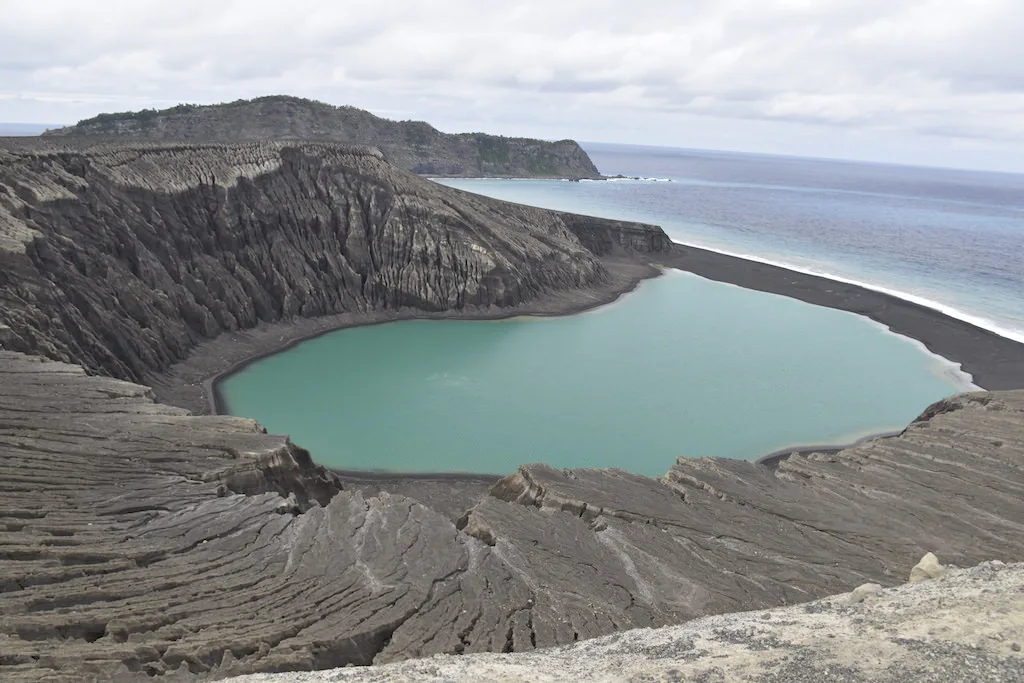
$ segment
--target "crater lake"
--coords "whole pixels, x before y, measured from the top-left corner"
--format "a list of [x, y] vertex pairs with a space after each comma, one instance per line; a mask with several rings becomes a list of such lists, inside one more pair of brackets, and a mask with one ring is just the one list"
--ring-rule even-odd
[[846, 443], [869, 434], [902, 429], [930, 403], [969, 387], [964, 377], [948, 362], [927, 352], [920, 345], [860, 316], [670, 271], [606, 306], [573, 316], [492, 321], [406, 321], [334, 331], [253, 363], [218, 383], [222, 399], [231, 414], [255, 418], [274, 433], [285, 433], [330, 468], [405, 472], [510, 473], [521, 463], [542, 461], [557, 467], [616, 467], [654, 477], [665, 473], [677, 457], [718, 456], [751, 460], [790, 446]]

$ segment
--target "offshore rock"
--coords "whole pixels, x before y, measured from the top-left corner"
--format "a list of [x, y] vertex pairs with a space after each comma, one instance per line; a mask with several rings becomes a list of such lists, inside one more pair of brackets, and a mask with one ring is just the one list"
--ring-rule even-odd
[[599, 178], [600, 174], [584, 150], [573, 140], [550, 142], [535, 139], [503, 137], [481, 133], [445, 134], [423, 121], [391, 121], [353, 107], [337, 107], [317, 101], [285, 96], [271, 96], [210, 106], [182, 105], [159, 111], [152, 110], [102, 114], [69, 127], [48, 131], [47, 136], [115, 136], [136, 140], [175, 141], [256, 141], [281, 140], [327, 141], [378, 147], [393, 164], [416, 173], [440, 176], [494, 177]]

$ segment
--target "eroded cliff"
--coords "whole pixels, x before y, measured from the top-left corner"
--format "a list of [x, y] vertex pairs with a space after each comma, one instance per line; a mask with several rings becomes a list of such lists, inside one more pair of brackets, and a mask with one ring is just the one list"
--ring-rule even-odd
[[608, 275], [597, 256], [618, 252], [667, 250], [671, 243], [659, 228], [576, 216], [505, 203], [446, 188], [393, 167], [376, 150], [328, 144], [253, 143], [249, 144], [86, 146], [10, 144], [0, 153], [0, 341], [5, 347], [81, 364], [91, 371], [137, 381], [184, 358], [198, 341], [265, 322], [357, 311], [409, 308], [431, 311], [513, 307], [548, 293], [601, 284]]

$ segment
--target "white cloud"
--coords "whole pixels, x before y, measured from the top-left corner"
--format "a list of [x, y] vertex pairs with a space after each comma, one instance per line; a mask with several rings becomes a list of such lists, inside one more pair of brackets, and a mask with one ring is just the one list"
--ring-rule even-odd
[[[0, 120], [69, 121], [105, 110], [160, 106], [181, 101], [214, 102], [273, 93], [291, 93], [429, 120], [448, 130], [460, 125], [553, 137], [608, 138], [621, 130], [624, 141], [693, 145], [743, 130], [750, 147], [767, 124], [805, 127], [801, 145], [827, 145], [852, 130], [879, 141], [901, 134], [917, 148], [954, 149], [953, 139], [993, 140], [1019, 151], [1024, 147], [1024, 117], [1019, 116], [1024, 89], [1024, 4], [1016, 0], [834, 0], [550, 1], [451, 0], [413, 3], [403, 0], [298, 0], [205, 2], [196, 0], [81, 2], [0, 0]], [[671, 122], [686, 122], [685, 130], [702, 131], [696, 140]]]

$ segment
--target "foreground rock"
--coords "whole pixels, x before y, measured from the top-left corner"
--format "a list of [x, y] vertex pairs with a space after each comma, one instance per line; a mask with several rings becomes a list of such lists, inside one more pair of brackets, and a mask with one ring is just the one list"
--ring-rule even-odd
[[938, 560], [934, 554], [929, 552], [912, 569], [910, 575], [910, 582], [914, 583], [940, 577], [945, 573], [946, 569]]
[[153, 402], [146, 387], [86, 374], [76, 367], [0, 351], [0, 680], [115, 680], [164, 675], [207, 676], [381, 663], [438, 653], [507, 652], [559, 645], [631, 628], [672, 624], [708, 614], [802, 602], [874, 581], [886, 587], [904, 582], [916, 558], [932, 548], [945, 562], [966, 566], [990, 557], [1024, 557], [1024, 392], [962, 395], [939, 404], [904, 434], [827, 457], [793, 456], [774, 472], [760, 465], [718, 460], [681, 461], [660, 481], [614, 471], [557, 471], [533, 465], [502, 481], [456, 524], [424, 498], [347, 490], [283, 438], [262, 434], [252, 421], [228, 417], [195, 417]]
[[1024, 564], [1007, 565], [991, 562], [950, 574], [935, 582], [883, 590], [864, 603], [850, 607], [842, 594], [796, 607], [703, 618], [675, 627], [635, 630], [570, 646], [528, 653], [440, 656], [385, 666], [311, 673], [267, 674], [233, 678], [231, 683], [314, 683], [332, 681], [355, 683], [442, 681], [519, 681], [530, 683], [565, 681], [776, 681], [817, 683], [823, 681], [899, 683], [945, 681], [1009, 683], [1024, 680]]
[[255, 141], [280, 140], [324, 141], [373, 146], [379, 148], [388, 160], [400, 167], [420, 174], [477, 177], [599, 178], [600, 174], [586, 153], [572, 139], [553, 142], [524, 138], [511, 138], [481, 133], [445, 134], [423, 121], [391, 121], [353, 107], [337, 107], [320, 102], [287, 96], [272, 96], [208, 106], [182, 105], [159, 111], [152, 110], [103, 114], [80, 122], [76, 125], [47, 132], [46, 136], [115, 136], [126, 139], [160, 141]]

